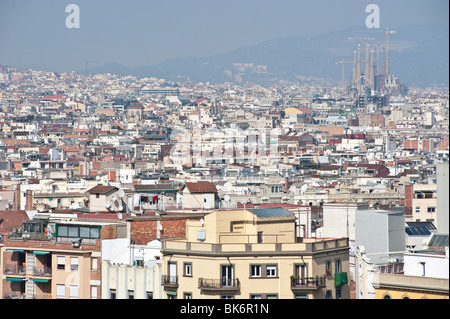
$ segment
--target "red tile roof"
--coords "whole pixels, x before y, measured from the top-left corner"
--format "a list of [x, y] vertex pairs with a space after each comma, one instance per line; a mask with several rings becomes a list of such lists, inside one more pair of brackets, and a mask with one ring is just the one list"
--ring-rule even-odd
[[0, 211], [0, 234], [6, 234], [10, 232], [15, 228], [21, 227], [23, 221], [25, 221], [29, 220], [29, 218], [25, 210], [3, 210], [5, 211]]
[[105, 194], [110, 192], [114, 190], [118, 190], [118, 188], [113, 186], [100, 185], [96, 185], [98, 186], [95, 186], [86, 192], [88, 193], [101, 194]]
[[186, 182], [184, 186], [183, 186], [181, 190], [183, 190], [186, 186], [190, 192], [191, 193], [212, 193], [217, 192], [217, 190], [215, 186], [212, 182], [197, 182], [199, 183]]

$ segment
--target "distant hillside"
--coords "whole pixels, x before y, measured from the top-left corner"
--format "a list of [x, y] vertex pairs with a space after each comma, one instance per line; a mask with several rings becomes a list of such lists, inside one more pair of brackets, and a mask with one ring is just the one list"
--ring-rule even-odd
[[[239, 78], [243, 81], [265, 84], [286, 80], [305, 81], [309, 78], [318, 78], [333, 81], [336, 85], [341, 79], [341, 66], [334, 63], [341, 59], [353, 60], [353, 51], [357, 48], [358, 42], [364, 44], [364, 40], [349, 40], [348, 37], [359, 38], [368, 36], [377, 39], [371, 42], [371, 48], [375, 48], [376, 42], [380, 42], [380, 48], [385, 47], [385, 33], [357, 33], [363, 28], [349, 28], [344, 30], [332, 32], [313, 37], [302, 37], [280, 38], [269, 40], [256, 45], [247, 46], [225, 53], [203, 57], [191, 57], [170, 59], [157, 65], [134, 68], [129, 68], [117, 63], [94, 67], [88, 69], [88, 73], [100, 73], [129, 74], [140, 77], [153, 76], [174, 81], [185, 81], [188, 77], [195, 82], [202, 82], [221, 83], [227, 81], [233, 82]], [[390, 36], [390, 67], [391, 73], [397, 75], [402, 82], [408, 85], [423, 86], [434, 84], [449, 84], [449, 44], [448, 29], [438, 25], [424, 25], [422, 26], [412, 26], [396, 29], [397, 33]], [[345, 67], [345, 76], [347, 81], [351, 74], [351, 64], [347, 63]], [[362, 59], [364, 62], [364, 46], [362, 46]], [[382, 50], [380, 50], [380, 63], [382, 58]], [[254, 65], [242, 65], [249, 62]], [[238, 65], [232, 63], [242, 63]]]

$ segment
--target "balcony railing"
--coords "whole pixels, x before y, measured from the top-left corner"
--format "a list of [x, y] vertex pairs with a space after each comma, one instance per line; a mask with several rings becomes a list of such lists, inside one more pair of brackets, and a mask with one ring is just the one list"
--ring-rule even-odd
[[323, 287], [327, 286], [326, 285], [326, 276], [324, 275], [325, 276], [307, 277], [291, 277], [291, 289], [295, 290], [310, 289], [315, 289]]
[[239, 289], [239, 279], [232, 279], [228, 278], [218, 279], [213, 279], [199, 278], [198, 282], [198, 286], [200, 289], [207, 290], [235, 290]]
[[3, 295], [3, 299], [25, 299], [25, 294], [16, 292], [17, 293], [13, 292], [9, 292], [11, 293], [6, 293]]
[[178, 287], [178, 276], [176, 276], [162, 275], [162, 285], [166, 287]]
[[51, 276], [52, 272], [50, 267], [34, 267], [33, 270], [33, 275], [36, 276], [43, 276], [47, 277]]
[[20, 266], [16, 264], [6, 264], [4, 270], [4, 274], [9, 275], [25, 275], [26, 273], [26, 267], [24, 266]]

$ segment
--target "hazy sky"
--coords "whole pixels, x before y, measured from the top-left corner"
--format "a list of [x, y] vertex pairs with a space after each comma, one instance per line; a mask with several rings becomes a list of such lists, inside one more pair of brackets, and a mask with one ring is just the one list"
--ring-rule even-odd
[[[381, 19], [381, 28], [393, 28], [411, 25], [436, 23], [449, 26], [449, 0], [319, 0], [311, 1], [289, 0], [133, 0], [69, 0], [0, 0], [0, 64], [39, 69], [45, 69], [60, 72], [84, 69], [84, 60], [98, 61], [95, 65], [116, 62], [132, 67], [155, 64], [174, 57], [203, 56], [230, 51], [245, 45], [256, 44], [268, 39], [280, 37], [315, 35], [354, 26], [365, 28], [366, 13], [365, 9], [368, 4], [376, 4], [380, 7]], [[80, 29], [67, 29], [65, 22], [68, 15], [65, 11], [67, 5], [73, 3], [80, 7]]]

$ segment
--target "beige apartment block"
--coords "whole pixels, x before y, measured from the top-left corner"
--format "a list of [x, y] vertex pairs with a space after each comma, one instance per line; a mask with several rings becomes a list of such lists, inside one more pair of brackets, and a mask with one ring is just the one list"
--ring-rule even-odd
[[436, 222], [437, 191], [436, 184], [413, 184], [413, 192], [411, 195], [412, 199], [411, 208], [412, 216], [411, 221], [429, 221]]
[[251, 299], [286, 299], [299, 298], [306, 299], [349, 298], [350, 290], [346, 280], [349, 269], [349, 246], [347, 238], [295, 238], [295, 215], [282, 208], [269, 209], [221, 210], [210, 213], [201, 221], [187, 221], [187, 238], [178, 240], [167, 240], [163, 242], [162, 282], [165, 298], [193, 298], [197, 299], [222, 298]]

